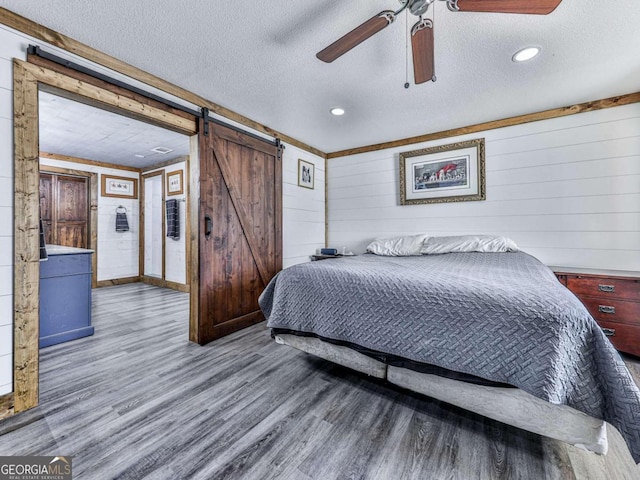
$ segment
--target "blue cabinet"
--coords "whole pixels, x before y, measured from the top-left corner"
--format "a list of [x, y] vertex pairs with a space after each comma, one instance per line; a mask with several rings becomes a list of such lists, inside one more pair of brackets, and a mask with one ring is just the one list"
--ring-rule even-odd
[[87, 336], [93, 335], [94, 328], [91, 324], [91, 298], [92, 250], [51, 245], [47, 246], [48, 260], [40, 262], [40, 325], [39, 344], [41, 348]]

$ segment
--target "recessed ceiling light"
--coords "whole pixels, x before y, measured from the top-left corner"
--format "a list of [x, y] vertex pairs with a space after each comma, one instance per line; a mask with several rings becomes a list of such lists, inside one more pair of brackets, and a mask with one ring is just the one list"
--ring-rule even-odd
[[330, 113], [335, 116], [340, 116], [344, 114], [345, 112], [346, 111], [342, 108], [338, 107], [335, 107], [330, 110]]
[[515, 62], [523, 62], [531, 59], [538, 55], [541, 50], [541, 47], [535, 46], [529, 46], [531, 47], [526, 47], [518, 51], [513, 55], [512, 60]]
[[134, 157], [141, 158], [145, 158], [145, 156], [140, 154], [134, 154]]
[[167, 154], [173, 151], [174, 150], [164, 147], [158, 147], [151, 149], [151, 151], [162, 154]]

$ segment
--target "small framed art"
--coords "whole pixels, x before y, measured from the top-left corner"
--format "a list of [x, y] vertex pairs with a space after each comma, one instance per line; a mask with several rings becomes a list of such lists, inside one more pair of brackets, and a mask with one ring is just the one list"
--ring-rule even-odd
[[298, 185], [305, 188], [314, 189], [314, 183], [315, 167], [313, 163], [298, 159]]
[[104, 174], [101, 174], [101, 195], [105, 197], [112, 197], [134, 199], [138, 199], [138, 180], [133, 178], [122, 177]]
[[178, 170], [176, 171], [167, 173], [167, 195], [176, 195], [184, 193], [183, 178], [183, 170]]

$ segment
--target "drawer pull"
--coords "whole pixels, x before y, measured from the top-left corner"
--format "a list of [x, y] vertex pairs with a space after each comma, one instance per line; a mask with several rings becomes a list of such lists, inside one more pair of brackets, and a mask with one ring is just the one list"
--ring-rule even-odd
[[598, 308], [599, 312], [604, 313], [611, 314], [615, 314], [615, 307], [613, 306], [599, 305]]
[[613, 285], [604, 285], [600, 284], [599, 286], [598, 284], [598, 289], [603, 292], [614, 292], [615, 290], [615, 286]]
[[615, 329], [606, 328], [602, 328], [602, 330], [605, 335], [605, 336], [610, 337], [615, 336]]

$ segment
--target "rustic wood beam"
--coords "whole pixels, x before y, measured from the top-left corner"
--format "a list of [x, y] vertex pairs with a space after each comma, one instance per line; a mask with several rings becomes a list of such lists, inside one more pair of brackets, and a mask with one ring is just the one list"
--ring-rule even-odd
[[38, 402], [39, 374], [39, 197], [37, 193], [39, 189], [38, 112], [38, 85], [36, 77], [24, 68], [25, 62], [14, 61], [14, 135], [15, 151], [14, 182], [15, 186], [14, 201], [14, 229], [20, 234], [15, 236], [14, 265], [14, 411], [16, 413], [35, 407]]

